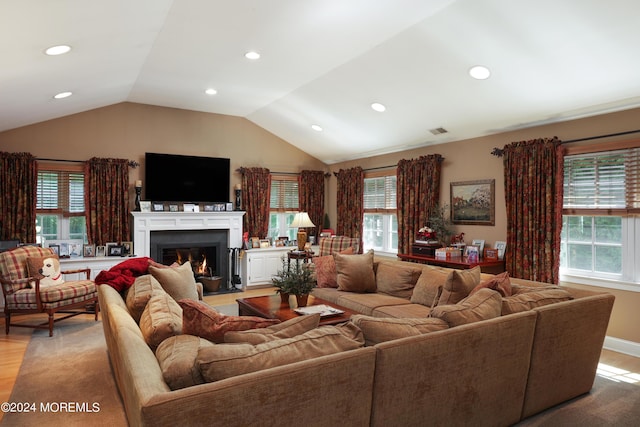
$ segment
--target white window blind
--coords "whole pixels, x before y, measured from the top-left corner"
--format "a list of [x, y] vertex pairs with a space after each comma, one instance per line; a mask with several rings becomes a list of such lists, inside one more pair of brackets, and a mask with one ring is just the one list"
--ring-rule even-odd
[[80, 172], [55, 170], [39, 170], [37, 177], [37, 196], [36, 209], [41, 212], [54, 213], [59, 213], [66, 215], [80, 214], [84, 213], [84, 174]]
[[396, 176], [387, 175], [378, 177], [366, 178], [364, 180], [364, 208], [365, 212], [383, 212], [390, 213], [390, 211], [395, 212], [397, 208], [396, 197], [396, 184], [397, 180]]
[[574, 213], [589, 210], [607, 210], [611, 212], [627, 213], [640, 212], [640, 148], [635, 148], [621, 150], [565, 156], [564, 165], [564, 189], [563, 204], [566, 212]]
[[297, 211], [299, 208], [299, 189], [297, 177], [277, 177], [273, 176], [271, 183], [270, 210], [283, 212], [288, 211]]

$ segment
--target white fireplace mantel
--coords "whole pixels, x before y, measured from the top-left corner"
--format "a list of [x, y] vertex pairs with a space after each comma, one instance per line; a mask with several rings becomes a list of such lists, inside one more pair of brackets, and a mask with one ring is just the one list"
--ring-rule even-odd
[[132, 212], [132, 236], [136, 255], [150, 257], [150, 236], [152, 231], [185, 230], [229, 230], [228, 247], [233, 248], [242, 247], [242, 236], [243, 228], [242, 219], [245, 211], [224, 211], [220, 212]]

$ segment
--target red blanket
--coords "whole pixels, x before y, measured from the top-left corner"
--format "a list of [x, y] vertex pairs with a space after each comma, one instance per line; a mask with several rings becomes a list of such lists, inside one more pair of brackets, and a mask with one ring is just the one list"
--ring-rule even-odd
[[107, 271], [103, 270], [96, 276], [95, 281], [96, 285], [106, 284], [121, 292], [129, 288], [134, 282], [136, 278], [142, 275], [147, 274], [150, 258], [146, 257], [137, 257], [135, 258], [130, 258], [112, 267]]

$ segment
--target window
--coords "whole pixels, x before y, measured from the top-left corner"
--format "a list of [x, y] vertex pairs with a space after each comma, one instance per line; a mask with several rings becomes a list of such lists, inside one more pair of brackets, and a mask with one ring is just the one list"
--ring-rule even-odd
[[384, 175], [379, 173], [375, 174], [367, 175], [364, 180], [364, 207], [363, 230], [363, 248], [365, 252], [370, 249], [374, 249], [375, 251], [397, 253], [398, 243], [398, 231], [396, 209], [396, 175]]
[[87, 242], [85, 217], [84, 212], [84, 174], [81, 166], [73, 166], [61, 167], [57, 165], [39, 165], [37, 177], [36, 226], [38, 243], [43, 243], [48, 240], [58, 240], [75, 239]]
[[[638, 227], [640, 206], [640, 148], [576, 154], [565, 156], [564, 165], [564, 181], [563, 220], [560, 261], [561, 273], [566, 276], [572, 276], [569, 280], [587, 284], [623, 288], [629, 284], [640, 285], [640, 266], [636, 266], [634, 254], [640, 243], [640, 231]], [[588, 278], [592, 280], [581, 282], [575, 278]]]
[[277, 176], [273, 175], [271, 183], [270, 208], [270, 220], [268, 237], [272, 237], [276, 239], [283, 236], [287, 236], [289, 240], [296, 240], [296, 236], [297, 230], [289, 227], [295, 215], [299, 209], [299, 201], [298, 176]]

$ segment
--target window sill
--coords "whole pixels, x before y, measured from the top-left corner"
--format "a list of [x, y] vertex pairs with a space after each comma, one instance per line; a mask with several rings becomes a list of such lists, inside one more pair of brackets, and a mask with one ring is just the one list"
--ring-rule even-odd
[[634, 292], [640, 292], [640, 284], [618, 280], [606, 279], [580, 276], [571, 274], [566, 274], [560, 273], [560, 283], [564, 282], [590, 286]]

